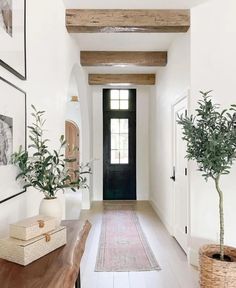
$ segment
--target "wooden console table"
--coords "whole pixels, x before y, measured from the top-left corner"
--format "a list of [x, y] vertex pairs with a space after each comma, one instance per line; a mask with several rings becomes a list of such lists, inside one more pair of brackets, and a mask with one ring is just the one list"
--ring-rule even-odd
[[80, 263], [85, 247], [86, 240], [91, 227], [91, 225], [88, 221], [84, 222], [77, 220], [69, 220], [67, 221], [62, 221], [62, 225], [67, 227], [67, 244], [32, 263], [27, 266], [23, 266], [0, 259], [0, 287], [3, 288], [69, 288], [80, 287]]

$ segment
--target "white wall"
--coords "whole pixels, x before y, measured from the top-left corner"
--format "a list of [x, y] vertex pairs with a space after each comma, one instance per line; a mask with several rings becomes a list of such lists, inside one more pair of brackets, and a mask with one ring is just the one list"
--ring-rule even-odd
[[[214, 90], [214, 103], [221, 103], [223, 107], [227, 107], [231, 104], [236, 103], [235, 89], [236, 61], [235, 53], [236, 49], [236, 20], [235, 16], [236, 4], [235, 0], [211, 0], [192, 9], [191, 22], [191, 30], [189, 34], [181, 35], [173, 43], [169, 50], [167, 67], [162, 69], [158, 73], [158, 84], [152, 95], [150, 105], [151, 140], [150, 145], [150, 183], [151, 199], [156, 210], [168, 229], [172, 234], [172, 184], [169, 178], [172, 172], [171, 161], [171, 105], [189, 86], [191, 90], [189, 101], [190, 111], [193, 113], [200, 95], [198, 90]], [[189, 259], [192, 264], [197, 264], [198, 249], [203, 243], [218, 242], [219, 236], [218, 198], [213, 181], [206, 182], [198, 171], [195, 163], [190, 161], [190, 210], [190, 236]], [[236, 216], [235, 205], [236, 201], [235, 184], [236, 167], [235, 164], [230, 175], [222, 177], [222, 189], [225, 193], [225, 243], [236, 247], [236, 235], [235, 224], [233, 220]]]
[[[79, 55], [78, 50], [65, 28], [65, 14], [63, 1], [57, 0], [48, 1], [44, 0], [39, 1], [35, 0], [27, 1], [27, 55], [28, 81], [21, 81], [4, 69], [0, 67], [0, 75], [4, 78], [10, 81], [27, 92], [28, 115], [30, 111], [30, 104], [33, 103], [37, 108], [46, 110], [47, 123], [47, 133], [52, 141], [51, 146], [58, 147], [60, 135], [64, 133], [65, 110], [71, 72], [75, 63], [79, 61]], [[5, 234], [9, 222], [13, 222], [21, 218], [38, 213], [39, 202], [43, 195], [29, 188], [28, 192], [3, 204], [0, 204], [0, 235]], [[32, 120], [29, 116], [28, 123]], [[82, 84], [86, 87], [86, 81]], [[0, 92], [0, 97], [4, 96]]]
[[140, 1], [134, 0], [127, 1], [125, 0], [116, 1], [104, 0], [99, 1], [89, 0], [85, 1], [83, 0], [64, 0], [65, 4], [70, 8], [87, 9], [186, 9], [199, 4], [208, 0], [167, 0], [169, 1], [163, 0], [157, 0], [159, 1], [153, 0]]
[[[235, 14], [236, 8], [236, 4], [235, 0], [212, 0], [205, 4], [192, 9], [191, 32], [191, 107], [193, 111], [199, 98], [198, 90], [215, 90], [212, 94], [214, 102], [222, 104], [223, 107], [227, 107], [231, 104], [236, 103], [235, 83], [236, 67], [236, 59], [235, 55], [236, 47], [236, 19]], [[196, 166], [192, 162], [191, 185], [191, 197], [192, 201], [191, 210], [191, 219], [192, 249], [195, 250], [202, 244], [209, 241], [217, 241], [219, 237], [219, 231], [217, 194], [214, 188], [214, 183], [210, 181], [206, 183], [199, 172], [196, 172]], [[231, 175], [222, 177], [222, 189], [225, 194], [225, 230], [226, 244], [236, 246], [236, 235], [235, 224], [236, 212], [235, 208], [236, 198], [235, 188], [236, 184], [235, 180], [236, 170], [235, 165], [232, 170]]]
[[153, 89], [150, 104], [150, 199], [154, 207], [161, 219], [168, 229], [171, 234], [172, 232], [172, 216], [173, 184], [170, 178], [172, 174], [172, 122], [171, 107], [179, 97], [183, 95], [190, 86], [190, 33], [185, 34], [180, 34], [172, 44], [168, 51], [168, 62], [167, 67], [160, 69], [157, 74], [157, 85], [155, 89]]
[[[137, 123], [136, 121], [137, 129], [137, 141], [137, 185], [137, 200], [149, 200], [149, 108], [150, 88], [146, 87], [138, 86], [137, 89]], [[93, 112], [93, 157], [94, 161], [93, 170], [93, 200], [103, 200], [103, 122], [102, 91], [103, 87], [98, 86], [92, 88]]]

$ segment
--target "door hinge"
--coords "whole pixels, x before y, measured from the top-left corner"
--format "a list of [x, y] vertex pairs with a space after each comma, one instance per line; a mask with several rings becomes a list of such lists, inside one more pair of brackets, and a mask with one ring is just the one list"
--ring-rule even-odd
[[187, 176], [187, 168], [185, 168], [185, 176]]
[[173, 166], [173, 175], [169, 178], [172, 179], [175, 183], [176, 178], [175, 177], [175, 166]]
[[188, 228], [189, 227], [185, 226], [185, 234], [188, 234]]

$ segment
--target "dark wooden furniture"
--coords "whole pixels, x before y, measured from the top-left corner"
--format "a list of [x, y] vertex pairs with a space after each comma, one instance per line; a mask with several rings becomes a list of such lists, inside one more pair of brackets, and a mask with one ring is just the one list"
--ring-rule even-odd
[[69, 288], [80, 287], [80, 263], [85, 247], [86, 240], [91, 227], [91, 225], [88, 221], [84, 222], [77, 220], [69, 220], [67, 221], [62, 221], [62, 225], [67, 226], [67, 244], [60, 248], [41, 258], [25, 267], [0, 259], [0, 287], [3, 288]]

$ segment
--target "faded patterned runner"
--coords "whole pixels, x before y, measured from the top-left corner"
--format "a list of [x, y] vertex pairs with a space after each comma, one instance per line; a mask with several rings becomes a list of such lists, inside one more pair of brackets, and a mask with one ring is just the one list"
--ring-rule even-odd
[[161, 270], [157, 262], [149, 245], [140, 225], [138, 218], [134, 209], [134, 205], [130, 204], [113, 204], [104, 204], [104, 211], [99, 246], [95, 271], [100, 272], [118, 272], [141, 271]]

